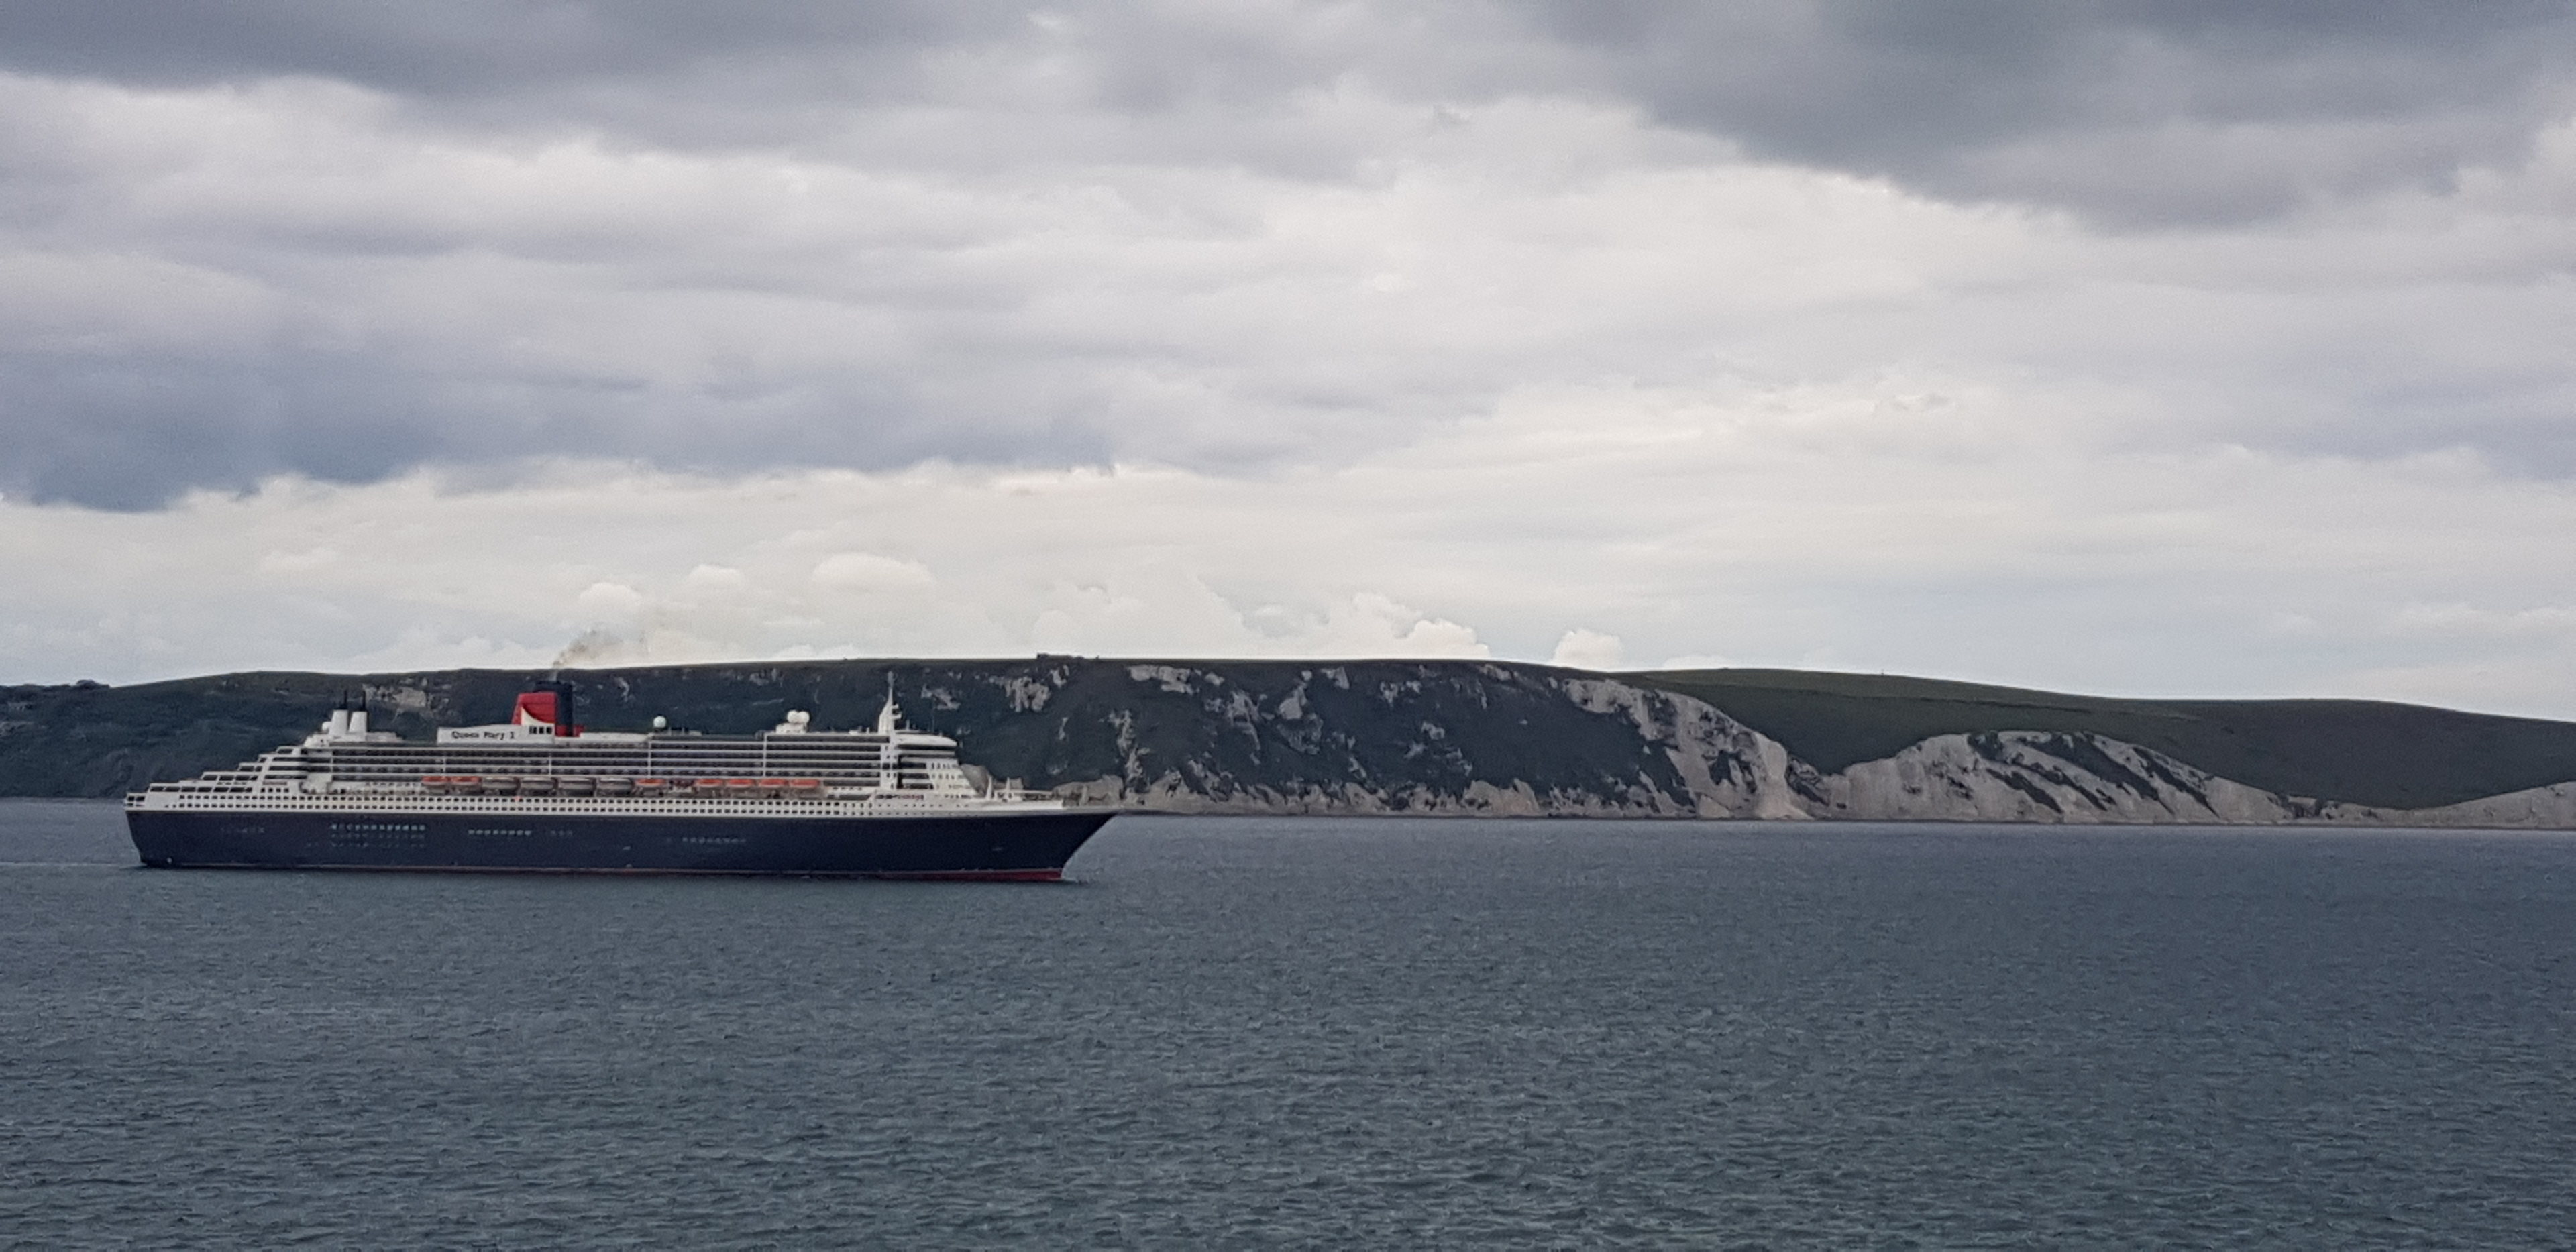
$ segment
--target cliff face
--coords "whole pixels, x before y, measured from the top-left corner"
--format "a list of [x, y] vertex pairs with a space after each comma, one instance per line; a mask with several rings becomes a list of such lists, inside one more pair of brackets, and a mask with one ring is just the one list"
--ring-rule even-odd
[[[2264, 823], [2316, 821], [2434, 825], [2576, 825], [2576, 780], [2435, 807], [2401, 808], [2267, 791], [2121, 738], [2079, 729], [2006, 729], [1929, 735], [1884, 756], [1824, 771], [1704, 698], [1644, 681], [1535, 666], [1455, 662], [1134, 662], [1045, 657], [1016, 661], [822, 662], [566, 672], [581, 690], [580, 720], [599, 729], [642, 727], [655, 714], [709, 733], [757, 730], [802, 707], [824, 728], [869, 722], [891, 683], [915, 723], [957, 737], [970, 763], [1081, 802], [1165, 812], [1273, 814], [1413, 814], [2043, 822]], [[0, 794], [104, 794], [234, 761], [303, 733], [341, 693], [364, 691], [383, 725], [423, 738], [434, 725], [500, 720], [525, 675], [493, 670], [349, 677], [292, 674], [237, 675], [132, 688], [0, 688]]]

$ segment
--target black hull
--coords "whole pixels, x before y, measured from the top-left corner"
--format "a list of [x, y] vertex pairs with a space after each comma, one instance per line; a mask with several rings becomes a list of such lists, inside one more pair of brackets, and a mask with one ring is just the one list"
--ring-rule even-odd
[[754, 818], [719, 816], [531, 815], [424, 813], [128, 811], [129, 829], [142, 862], [147, 867], [823, 876], [1053, 881], [1068, 860], [1113, 814], [1096, 810], [853, 818]]

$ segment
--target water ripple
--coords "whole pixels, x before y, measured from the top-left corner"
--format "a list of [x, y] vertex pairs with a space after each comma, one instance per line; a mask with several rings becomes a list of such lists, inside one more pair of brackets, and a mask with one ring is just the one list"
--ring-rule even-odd
[[1342, 1243], [1592, 1247], [2549, 1246], [2576, 1226], [2564, 1165], [2576, 1156], [2576, 839], [2536, 836], [1488, 822], [1122, 821], [1076, 861], [1068, 888], [131, 871], [112, 806], [7, 803], [0, 814], [0, 1228], [25, 1246], [1232, 1246]]

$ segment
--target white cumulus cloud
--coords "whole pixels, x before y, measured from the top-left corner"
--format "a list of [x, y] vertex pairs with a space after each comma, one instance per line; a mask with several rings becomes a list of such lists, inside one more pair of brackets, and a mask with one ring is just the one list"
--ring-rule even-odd
[[828, 590], [867, 593], [923, 590], [933, 586], [936, 580], [929, 569], [918, 562], [900, 560], [865, 552], [840, 552], [825, 558], [814, 566], [810, 579], [815, 586]]
[[1549, 659], [1550, 664], [1574, 668], [1601, 671], [1616, 670], [1623, 665], [1622, 643], [1618, 636], [1582, 628], [1575, 628], [1567, 631], [1558, 641]]

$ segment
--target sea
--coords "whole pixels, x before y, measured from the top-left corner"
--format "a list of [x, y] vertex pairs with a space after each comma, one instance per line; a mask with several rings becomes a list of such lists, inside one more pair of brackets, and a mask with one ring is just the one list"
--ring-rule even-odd
[[1576, 821], [1118, 818], [1054, 885], [139, 870], [111, 804], [0, 802], [0, 1245], [12, 1247], [851, 1247], [2534, 1248], [2576, 1241], [2576, 834]]

